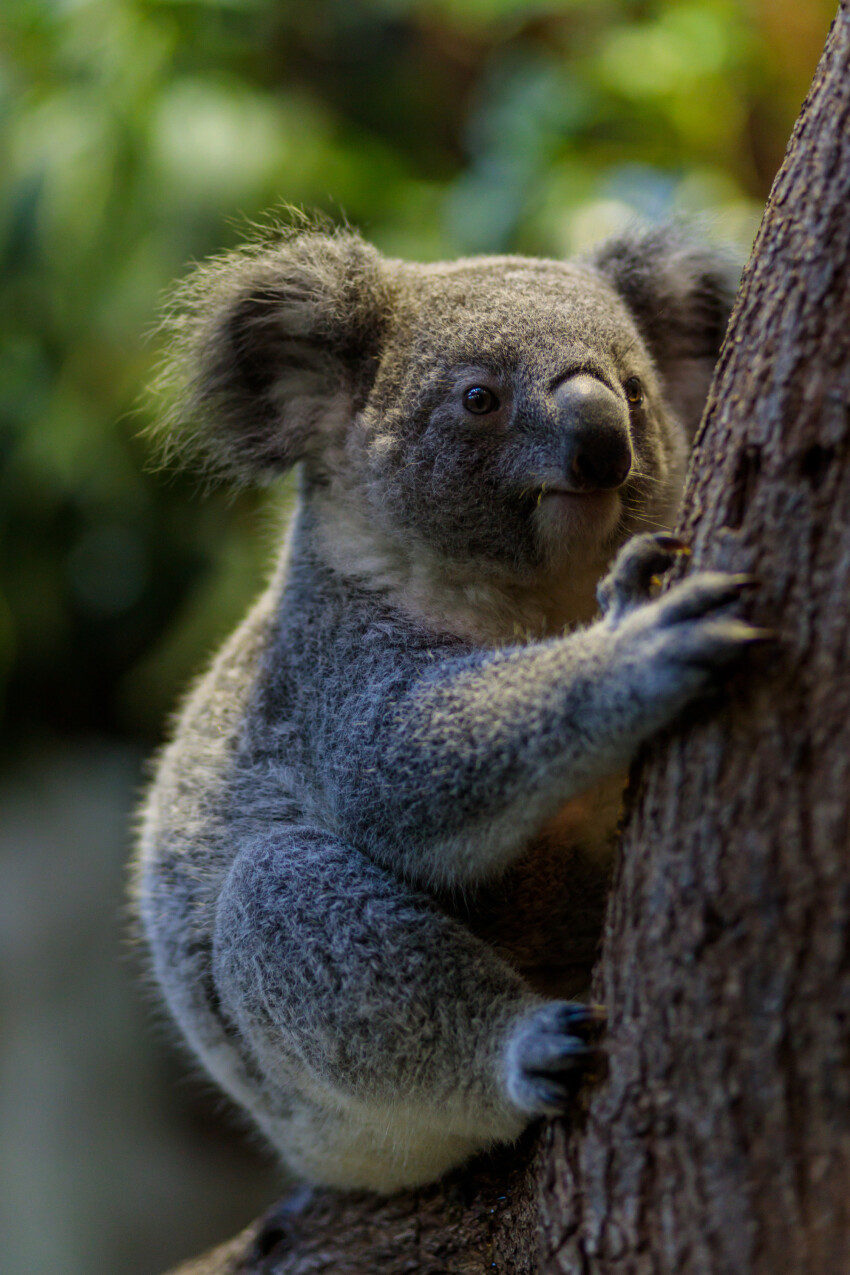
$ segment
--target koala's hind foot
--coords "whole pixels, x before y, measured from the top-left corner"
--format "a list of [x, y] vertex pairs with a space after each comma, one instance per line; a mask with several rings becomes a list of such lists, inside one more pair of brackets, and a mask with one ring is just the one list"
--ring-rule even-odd
[[517, 1024], [506, 1051], [508, 1093], [518, 1107], [532, 1115], [551, 1115], [564, 1111], [575, 1093], [576, 1081], [586, 1067], [600, 1056], [600, 1051], [588, 1038], [606, 1020], [603, 1007], [569, 1002], [552, 1002], [536, 1009]]
[[219, 900], [213, 971], [220, 1012], [230, 1023], [230, 1047], [240, 1051], [238, 1070], [255, 1078], [243, 1101], [298, 1175], [327, 1185], [390, 1191], [432, 1180], [481, 1150], [516, 1138], [532, 1118], [560, 1110], [566, 1101], [567, 1077], [593, 1056], [586, 1037], [600, 1010], [567, 1002], [543, 1002], [509, 965], [429, 898], [386, 873], [350, 846], [317, 829], [298, 826], [260, 837], [238, 855]]

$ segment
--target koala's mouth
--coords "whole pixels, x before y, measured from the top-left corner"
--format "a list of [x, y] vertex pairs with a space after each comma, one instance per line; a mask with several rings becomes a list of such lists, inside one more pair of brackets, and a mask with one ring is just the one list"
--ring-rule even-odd
[[537, 492], [537, 503], [539, 507], [544, 501], [554, 500], [575, 501], [583, 503], [588, 502], [607, 503], [617, 499], [620, 488], [600, 489], [602, 488], [580, 490], [556, 481], [542, 483]]
[[621, 489], [603, 489], [576, 491], [565, 483], [557, 481], [543, 483], [538, 489], [534, 520], [543, 544], [547, 546], [547, 556], [560, 557], [566, 545], [596, 545], [607, 543], [618, 527], [622, 513]]

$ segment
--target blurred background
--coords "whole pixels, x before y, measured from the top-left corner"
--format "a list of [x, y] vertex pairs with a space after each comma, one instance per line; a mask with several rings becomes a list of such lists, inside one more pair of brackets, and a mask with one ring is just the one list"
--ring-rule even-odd
[[3, 723], [0, 782], [0, 1260], [7, 1275], [150, 1275], [234, 1232], [272, 1199], [282, 1183], [271, 1161], [245, 1139], [171, 1040], [142, 983], [123, 904], [131, 812], [170, 711], [191, 676], [240, 617], [264, 577], [287, 505], [288, 487], [265, 493], [204, 492], [191, 478], [158, 471], [142, 433], [157, 409], [143, 394], [157, 356], [156, 319], [163, 292], [189, 262], [238, 242], [250, 221], [280, 201], [346, 218], [386, 252], [421, 260], [503, 250], [561, 256], [582, 248], [637, 215], [710, 214], [712, 232], [747, 250], [824, 42], [836, 0], [353, 0], [3, 0], [0, 22], [0, 692]]

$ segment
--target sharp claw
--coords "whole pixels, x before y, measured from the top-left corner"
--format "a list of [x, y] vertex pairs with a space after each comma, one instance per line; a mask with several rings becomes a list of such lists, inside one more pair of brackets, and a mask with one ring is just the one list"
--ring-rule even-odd
[[563, 1083], [568, 1084], [583, 1074], [587, 1069], [589, 1064], [596, 1063], [605, 1058], [605, 1051], [595, 1046], [582, 1044], [546, 1062], [542, 1062], [533, 1067], [527, 1068], [527, 1074], [538, 1080], [550, 1081], [555, 1077], [563, 1077]]
[[564, 1083], [571, 1079], [584, 1073], [590, 1065], [595, 1065], [606, 1058], [606, 1051], [598, 1045], [585, 1043], [577, 1039], [569, 1048], [562, 1048], [560, 1052], [550, 1058], [541, 1060], [525, 1068], [526, 1075], [545, 1080], [560, 1076], [564, 1078]]
[[545, 1077], [575, 1070], [583, 1066], [588, 1058], [593, 1054], [597, 1052], [594, 1047], [588, 1045], [576, 1038], [574, 1043], [568, 1048], [562, 1048], [558, 1054], [550, 1059], [538, 1062], [536, 1065], [527, 1067], [527, 1074], [536, 1077]]
[[750, 644], [765, 644], [778, 642], [779, 634], [776, 630], [765, 627], [748, 626], [751, 631], [743, 640]]
[[607, 1011], [605, 1006], [598, 1004], [573, 1003], [568, 1005], [566, 1012], [566, 1016], [569, 1022], [574, 1025], [578, 1023], [586, 1024], [595, 1023], [603, 1023], [607, 1021]]
[[543, 1102], [549, 1107], [557, 1108], [563, 1109], [569, 1101], [570, 1097], [569, 1091], [565, 1088], [549, 1085], [541, 1085], [538, 1091]]
[[581, 1006], [582, 1012], [579, 1016], [580, 1021], [591, 1023], [603, 1023], [607, 1021], [607, 1010], [605, 1006], [598, 1004], [589, 1004]]
[[692, 552], [690, 546], [679, 538], [669, 533], [657, 533], [654, 538], [659, 548], [669, 553], [685, 556], [690, 556]]

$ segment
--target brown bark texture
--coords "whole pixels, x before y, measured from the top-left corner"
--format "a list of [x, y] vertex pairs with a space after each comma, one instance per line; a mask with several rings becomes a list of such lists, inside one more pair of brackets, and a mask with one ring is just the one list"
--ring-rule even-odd
[[682, 725], [652, 747], [639, 771], [606, 926], [598, 989], [610, 1012], [608, 1081], [592, 1095], [582, 1137], [570, 1140], [560, 1127], [542, 1190], [547, 1272], [845, 1275], [850, 1271], [850, 8], [842, 4], [759, 232], [693, 457], [680, 529], [694, 551], [688, 568], [752, 571], [760, 583], [748, 617], [778, 631], [776, 649], [750, 660], [717, 706]]
[[684, 569], [751, 571], [759, 581], [747, 617], [777, 631], [776, 647], [753, 655], [716, 702], [696, 711], [648, 749], [633, 771], [627, 822], [596, 977], [596, 995], [609, 1006], [608, 1075], [584, 1093], [573, 1120], [560, 1122], [432, 1187], [386, 1200], [320, 1191], [287, 1199], [236, 1241], [181, 1269], [179, 1275], [374, 1275], [486, 1275], [846, 1275], [850, 1270], [850, 7], [843, 1], [774, 188], [744, 281], [691, 466], [680, 530], [694, 552]]

